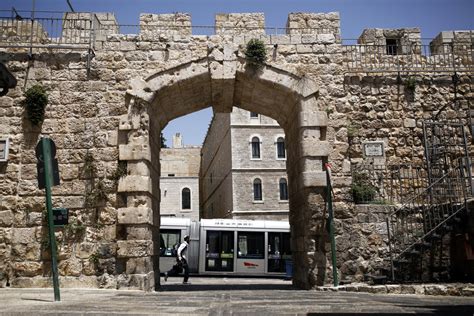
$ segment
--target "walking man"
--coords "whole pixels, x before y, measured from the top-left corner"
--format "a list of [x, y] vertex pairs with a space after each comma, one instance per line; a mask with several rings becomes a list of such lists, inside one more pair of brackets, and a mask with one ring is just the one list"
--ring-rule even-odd
[[183, 284], [190, 284], [190, 282], [188, 282], [189, 276], [189, 268], [187, 260], [187, 252], [189, 240], [189, 235], [185, 235], [184, 240], [180, 245], [177, 252], [177, 264], [172, 267], [172, 269], [167, 272], [165, 272], [165, 278], [164, 276], [165, 282], [166, 282], [169, 276], [175, 276], [179, 274], [181, 270], [184, 270], [184, 275]]

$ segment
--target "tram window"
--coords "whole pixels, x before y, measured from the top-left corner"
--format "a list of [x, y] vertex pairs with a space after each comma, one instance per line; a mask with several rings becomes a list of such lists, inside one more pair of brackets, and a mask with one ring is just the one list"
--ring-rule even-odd
[[177, 249], [179, 245], [181, 236], [180, 230], [170, 230], [162, 229], [160, 232], [160, 256], [165, 257], [173, 257], [177, 255]]
[[259, 259], [264, 259], [264, 233], [256, 232], [238, 232], [238, 258]]

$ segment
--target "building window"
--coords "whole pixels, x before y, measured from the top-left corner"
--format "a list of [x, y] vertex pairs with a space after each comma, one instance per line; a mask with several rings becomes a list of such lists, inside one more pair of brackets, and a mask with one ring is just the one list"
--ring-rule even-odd
[[250, 118], [258, 118], [258, 113], [252, 112], [250, 112]]
[[285, 145], [285, 141], [283, 137], [278, 137], [276, 146], [277, 152], [277, 158], [280, 159], [284, 159], [286, 158]]
[[387, 38], [386, 41], [386, 51], [387, 55], [397, 55], [397, 39], [391, 39]]
[[253, 137], [251, 142], [252, 158], [253, 159], [259, 159], [261, 158], [260, 153], [260, 139], [257, 137]]
[[191, 192], [189, 188], [183, 188], [182, 191], [182, 209], [191, 209]]
[[288, 200], [288, 188], [287, 181], [285, 178], [281, 178], [279, 182], [279, 188], [280, 196], [280, 200], [284, 201]]
[[262, 184], [261, 180], [257, 178], [257, 179], [254, 180], [253, 185], [253, 189], [254, 201], [262, 201]]

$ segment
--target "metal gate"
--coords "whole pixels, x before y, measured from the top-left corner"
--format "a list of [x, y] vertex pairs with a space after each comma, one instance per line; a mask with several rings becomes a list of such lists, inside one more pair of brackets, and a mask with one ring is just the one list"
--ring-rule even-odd
[[423, 125], [424, 144], [429, 186], [431, 186], [444, 176], [450, 170], [454, 168], [459, 169], [460, 175], [464, 180], [467, 192], [473, 195], [471, 167], [465, 128], [462, 123], [453, 123], [425, 121]]

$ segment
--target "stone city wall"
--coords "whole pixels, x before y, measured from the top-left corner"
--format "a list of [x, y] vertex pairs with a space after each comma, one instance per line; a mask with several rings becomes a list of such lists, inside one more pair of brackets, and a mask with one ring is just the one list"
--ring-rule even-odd
[[[140, 103], [130, 103], [131, 110], [126, 107], [125, 93], [136, 77], [145, 79], [159, 72], [203, 58], [242, 57], [245, 44], [254, 34], [195, 36], [189, 32], [190, 16], [185, 14], [170, 15], [141, 15], [141, 24], [155, 25], [149, 34], [145, 27], [138, 35], [110, 35], [94, 44], [95, 54], [88, 72], [85, 52], [34, 50], [34, 59], [29, 59], [26, 51], [1, 48], [0, 59], [18, 79], [18, 86], [0, 99], [0, 136], [10, 138], [10, 155], [7, 163], [0, 163], [0, 286], [31, 287], [51, 286], [50, 265], [44, 217], [44, 192], [37, 188], [35, 147], [40, 135], [50, 136], [56, 143], [62, 185], [53, 188], [53, 205], [70, 209], [69, 226], [57, 229], [61, 287], [78, 286], [151, 289], [159, 285], [157, 265], [157, 230], [158, 224], [159, 131], [167, 121], [147, 121], [151, 113], [134, 116], [132, 112], [141, 107]], [[451, 74], [422, 73], [414, 75], [417, 83], [414, 93], [409, 92], [396, 81], [396, 75], [347, 74], [338, 33], [304, 32], [295, 30], [285, 35], [262, 35], [268, 51], [267, 65], [316, 83], [319, 88], [317, 95], [303, 102], [291, 117], [281, 117], [281, 109], [265, 107], [266, 95], [258, 96], [263, 114], [278, 119], [286, 130], [287, 139], [300, 139], [302, 142], [288, 144], [288, 168], [293, 250], [298, 268], [294, 284], [310, 287], [324, 279], [324, 267], [328, 265], [328, 244], [321, 233], [324, 178], [321, 163], [328, 159], [335, 170], [336, 216], [343, 228], [338, 237], [347, 253], [339, 255], [338, 267], [345, 280], [358, 279], [363, 272], [370, 272], [379, 263], [383, 244], [371, 231], [382, 228], [364, 220], [350, 201], [350, 163], [362, 157], [360, 145], [363, 140], [383, 140], [387, 145], [387, 162], [421, 160], [420, 126], [422, 118], [429, 118], [444, 105], [453, 103]], [[49, 96], [44, 123], [35, 127], [26, 119], [22, 105], [23, 91], [35, 84], [45, 86]], [[458, 107], [446, 111], [442, 116], [448, 118], [464, 117], [472, 97], [472, 73], [459, 73]], [[315, 26], [339, 28], [338, 13], [324, 15], [314, 15]], [[288, 25], [312, 26], [312, 15], [293, 14]], [[179, 26], [181, 31], [160, 29], [161, 22], [171, 20]], [[166, 113], [172, 118], [185, 114], [177, 108]], [[308, 81], [301, 79], [298, 91], [306, 91]], [[119, 169], [119, 161], [127, 161], [125, 176]], [[163, 80], [179, 78], [179, 74], [165, 74]], [[148, 134], [139, 127], [149, 125], [153, 127]], [[349, 132], [349, 127], [357, 123], [357, 133]], [[301, 122], [302, 128], [293, 127], [292, 122]], [[252, 99], [242, 91], [242, 100]], [[185, 93], [171, 90], [171, 96]], [[298, 160], [300, 151], [308, 155]], [[357, 225], [365, 226], [361, 234]]]

